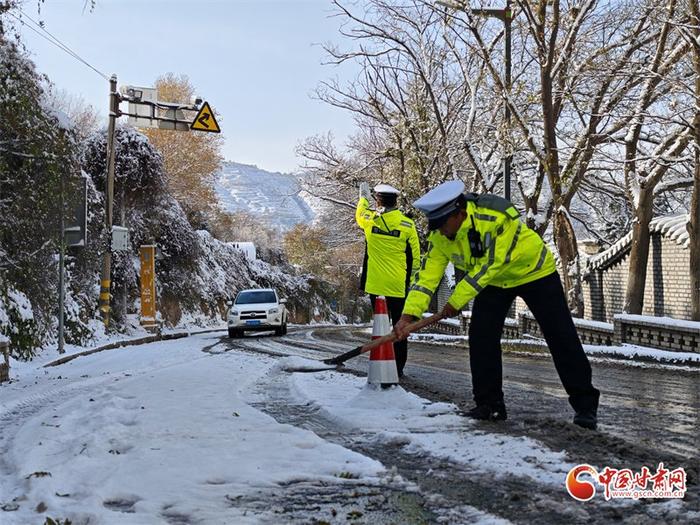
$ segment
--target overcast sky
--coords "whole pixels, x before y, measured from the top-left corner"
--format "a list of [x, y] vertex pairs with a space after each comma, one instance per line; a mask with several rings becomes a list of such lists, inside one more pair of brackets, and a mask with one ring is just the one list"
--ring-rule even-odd
[[[331, 17], [332, 7], [329, 0], [98, 0], [94, 10], [84, 9], [85, 0], [46, 0], [38, 16], [36, 0], [27, 0], [22, 10], [32, 18], [44, 20], [46, 29], [106, 76], [117, 73], [119, 85], [151, 86], [158, 76], [167, 72], [187, 74], [199, 93], [216, 109], [225, 139], [224, 155], [227, 160], [256, 165], [270, 171], [296, 171], [300, 162], [294, 155], [295, 146], [307, 136], [331, 131], [342, 140], [353, 131], [349, 114], [309, 97], [320, 80], [338, 76], [342, 79], [350, 77], [351, 69], [320, 65], [325, 55], [319, 44], [338, 40], [339, 19]], [[40, 72], [47, 74], [58, 88], [79, 95], [105, 115], [108, 107], [108, 82], [95, 72], [24, 27], [20, 32]]]

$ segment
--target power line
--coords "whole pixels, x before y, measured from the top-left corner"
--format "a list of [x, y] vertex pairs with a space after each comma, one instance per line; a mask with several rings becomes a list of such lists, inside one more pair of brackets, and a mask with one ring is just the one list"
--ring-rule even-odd
[[[26, 23], [24, 19], [17, 16], [11, 12], [7, 12], [21, 24], [35, 33], [39, 36], [57, 47], [69, 55], [82, 63], [94, 71], [106, 80], [109, 80], [110, 77], [100, 71], [89, 63], [65, 44], [47, 30], [39, 23], [34, 20], [20, 9], [20, 13], [36, 26], [39, 30]], [[39, 31], [40, 29], [43, 33]]]
[[40, 36], [56, 46], [100, 75], [106, 80], [110, 80], [108, 76], [100, 71], [89, 63], [54, 35], [43, 27], [43, 25], [35, 20], [19, 8], [20, 13], [30, 21], [38, 28], [49, 36], [51, 38], [48, 38], [44, 35], [38, 32], [30, 26], [25, 24], [24, 21], [15, 16], [22, 24], [31, 29]]

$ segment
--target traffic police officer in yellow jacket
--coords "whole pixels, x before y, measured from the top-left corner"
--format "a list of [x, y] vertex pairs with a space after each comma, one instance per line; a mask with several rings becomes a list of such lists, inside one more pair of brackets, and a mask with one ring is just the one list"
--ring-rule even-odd
[[470, 361], [475, 407], [467, 414], [476, 419], [503, 420], [507, 418], [502, 389], [502, 366], [500, 341], [506, 316], [515, 297], [521, 296], [540, 326], [553, 358], [555, 366], [575, 412], [574, 423], [587, 428], [596, 429], [599, 391], [592, 386], [591, 367], [584, 352], [569, 310], [552, 254], [538, 234], [526, 226], [519, 218], [519, 213], [508, 200], [489, 194], [465, 194], [462, 181], [449, 181], [438, 186], [413, 203], [415, 207], [426, 213], [430, 231], [428, 250], [408, 295], [401, 320], [394, 329], [399, 338], [407, 337], [406, 327], [426, 310], [449, 262], [465, 273], [464, 278], [459, 281], [442, 312], [447, 317], [454, 317], [470, 300], [474, 299], [469, 329]]
[[[414, 221], [403, 214], [397, 207], [398, 190], [387, 184], [378, 184], [374, 189], [378, 210], [370, 209], [368, 184], [363, 182], [360, 186], [360, 196], [356, 210], [356, 222], [365, 233], [366, 247], [361, 283], [361, 287], [369, 294], [373, 307], [377, 296], [385, 296], [392, 323], [396, 324], [401, 316], [407, 291], [413, 275], [418, 269], [420, 262], [420, 250], [418, 237]], [[403, 377], [403, 371], [407, 358], [407, 343], [405, 339], [394, 344], [394, 348], [398, 375]]]

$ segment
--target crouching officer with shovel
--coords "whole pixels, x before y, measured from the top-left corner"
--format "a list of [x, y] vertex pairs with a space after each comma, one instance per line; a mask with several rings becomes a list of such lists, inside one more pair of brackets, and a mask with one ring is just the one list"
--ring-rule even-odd
[[465, 194], [462, 181], [449, 181], [438, 186], [414, 202], [414, 206], [426, 214], [430, 233], [428, 250], [406, 300], [401, 320], [393, 327], [397, 338], [408, 337], [407, 327], [426, 310], [449, 262], [466, 273], [455, 289], [441, 313], [446, 317], [454, 317], [470, 300], [474, 299], [469, 330], [470, 361], [475, 407], [467, 413], [471, 418], [483, 420], [505, 420], [507, 416], [502, 389], [502, 362], [500, 341], [507, 313], [515, 297], [519, 296], [525, 301], [541, 328], [560, 378], [575, 412], [573, 423], [586, 428], [596, 429], [599, 391], [592, 386], [591, 368], [575, 329], [552, 254], [537, 233], [527, 227], [519, 218], [519, 213], [509, 201], [491, 194]]
[[[369, 201], [371, 197], [368, 184], [363, 182], [360, 186], [359, 199], [356, 209], [356, 222], [364, 232], [366, 242], [361, 284], [362, 289], [369, 294], [373, 307], [377, 296], [385, 296], [392, 324], [396, 324], [401, 316], [407, 291], [413, 275], [418, 269], [420, 262], [420, 247], [416, 228], [413, 220], [405, 216], [397, 207], [397, 198], [400, 191], [387, 184], [378, 184], [374, 189], [378, 210], [371, 210]], [[398, 376], [402, 377], [405, 364], [407, 360], [407, 343], [405, 339], [394, 344], [394, 349]]]

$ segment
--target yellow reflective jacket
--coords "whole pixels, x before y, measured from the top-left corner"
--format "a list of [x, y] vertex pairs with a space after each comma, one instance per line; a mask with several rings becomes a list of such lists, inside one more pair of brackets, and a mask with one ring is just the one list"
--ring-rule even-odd
[[[487, 285], [509, 288], [521, 285], [551, 274], [556, 271], [554, 257], [539, 235], [524, 224], [519, 218], [519, 213], [508, 200], [490, 194], [470, 194], [466, 205], [467, 217], [453, 241], [436, 231], [428, 237], [429, 245], [406, 301], [403, 313], [418, 317], [428, 308], [432, 296], [439, 284], [449, 262], [462, 271], [466, 272], [464, 278], [459, 281], [448, 301], [455, 309], [461, 309]], [[473, 227], [480, 234], [484, 255], [477, 258], [472, 256], [467, 232]]]
[[407, 217], [397, 208], [381, 214], [369, 208], [369, 201], [365, 198], [360, 198], [356, 210], [356, 222], [365, 233], [366, 247], [362, 279], [362, 286], [366, 293], [391, 297], [405, 297], [413, 275], [418, 269], [420, 262], [420, 250], [418, 236], [414, 221]]

